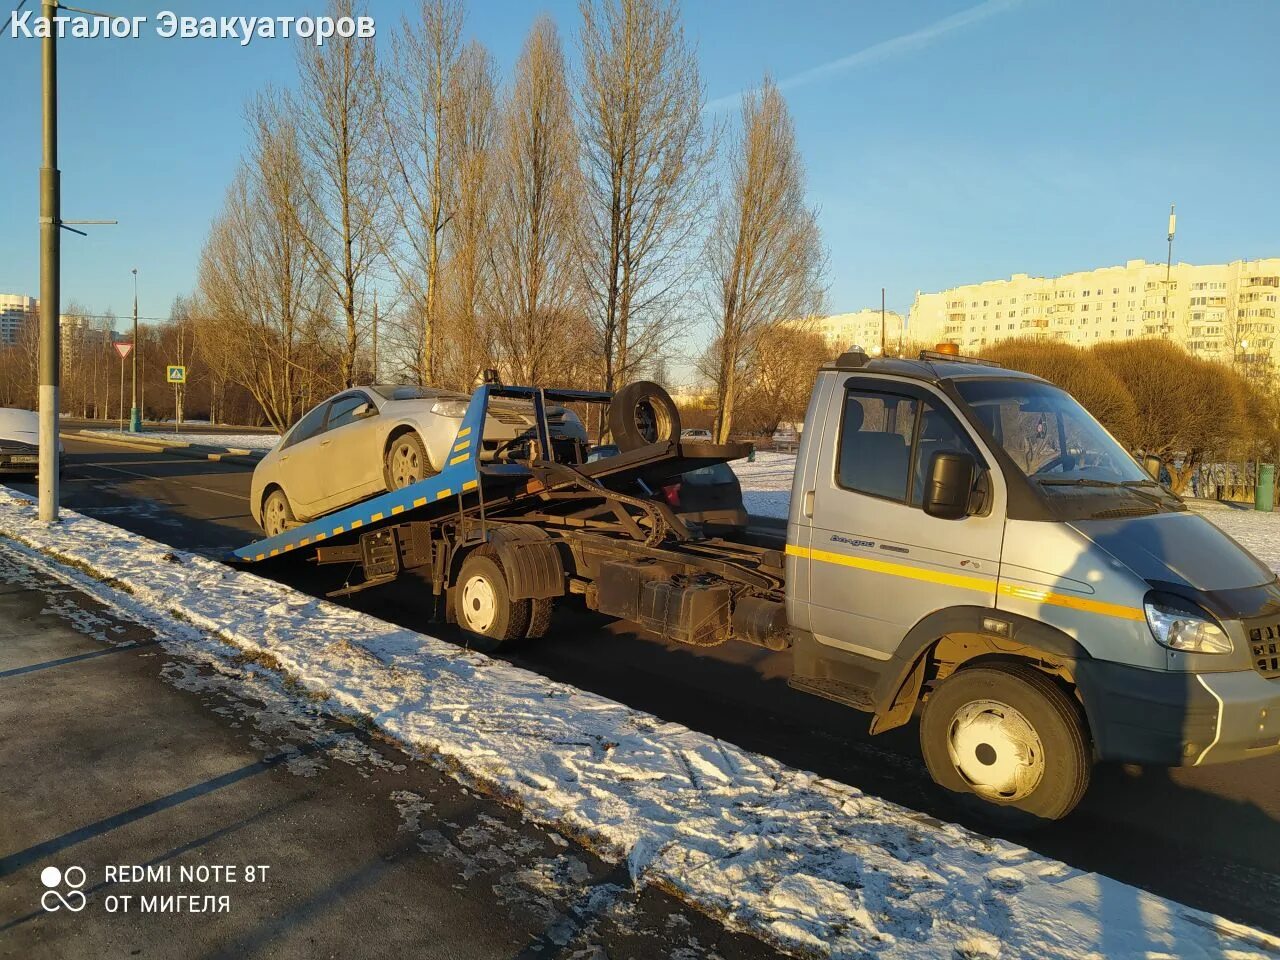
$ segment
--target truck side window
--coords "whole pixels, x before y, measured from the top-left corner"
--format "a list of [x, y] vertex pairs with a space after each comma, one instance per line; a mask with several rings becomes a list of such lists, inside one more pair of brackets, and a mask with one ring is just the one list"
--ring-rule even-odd
[[917, 441], [913, 488], [910, 502], [915, 507], [922, 503], [924, 486], [933, 454], [937, 452], [964, 452], [972, 455], [981, 462], [981, 458], [969, 437], [946, 409], [926, 400], [923, 408]]
[[840, 486], [854, 491], [901, 502], [907, 498], [910, 469], [911, 438], [914, 434], [918, 404], [915, 399], [897, 395], [852, 389], [846, 391], [837, 459], [837, 479]]

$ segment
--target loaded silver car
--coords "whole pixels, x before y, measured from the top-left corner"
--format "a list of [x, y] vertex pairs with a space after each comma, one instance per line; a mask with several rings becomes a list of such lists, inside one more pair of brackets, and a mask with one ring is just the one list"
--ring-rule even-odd
[[[402, 488], [440, 472], [454, 458], [453, 445], [469, 400], [468, 395], [421, 386], [380, 385], [348, 389], [324, 401], [303, 416], [254, 470], [249, 504], [254, 519], [268, 535], [278, 534], [296, 522], [308, 520], [375, 495]], [[507, 400], [490, 404], [484, 430], [483, 461], [524, 455], [534, 434], [534, 414], [531, 404]], [[553, 443], [585, 446], [587, 434], [578, 416], [563, 406], [553, 406], [546, 411]]]

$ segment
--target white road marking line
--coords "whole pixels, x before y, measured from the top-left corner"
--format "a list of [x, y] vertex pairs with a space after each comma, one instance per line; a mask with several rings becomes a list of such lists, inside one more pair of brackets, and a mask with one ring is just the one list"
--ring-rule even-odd
[[[73, 467], [93, 467], [99, 469], [108, 470], [161, 483], [167, 482], [170, 478], [163, 478], [102, 464], [91, 463], [89, 464], [74, 464]], [[182, 484], [183, 487], [216, 494], [249, 502], [250, 498], [244, 495], [193, 484]]]

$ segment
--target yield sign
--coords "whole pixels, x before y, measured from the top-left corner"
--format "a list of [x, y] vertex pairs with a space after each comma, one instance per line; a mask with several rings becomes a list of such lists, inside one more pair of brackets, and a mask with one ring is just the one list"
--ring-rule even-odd
[[133, 347], [133, 343], [125, 343], [117, 342], [112, 344], [122, 360], [127, 358]]

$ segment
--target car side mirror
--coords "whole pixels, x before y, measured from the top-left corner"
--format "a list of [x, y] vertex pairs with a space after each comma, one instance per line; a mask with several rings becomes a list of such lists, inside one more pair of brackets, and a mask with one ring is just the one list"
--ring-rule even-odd
[[1160, 482], [1160, 473], [1162, 464], [1159, 457], [1148, 455], [1143, 458], [1142, 466], [1145, 472], [1156, 482]]
[[940, 519], [953, 520], [961, 519], [969, 515], [969, 505], [978, 470], [977, 461], [972, 454], [959, 451], [938, 451], [932, 455], [924, 489], [923, 508], [926, 514]]

